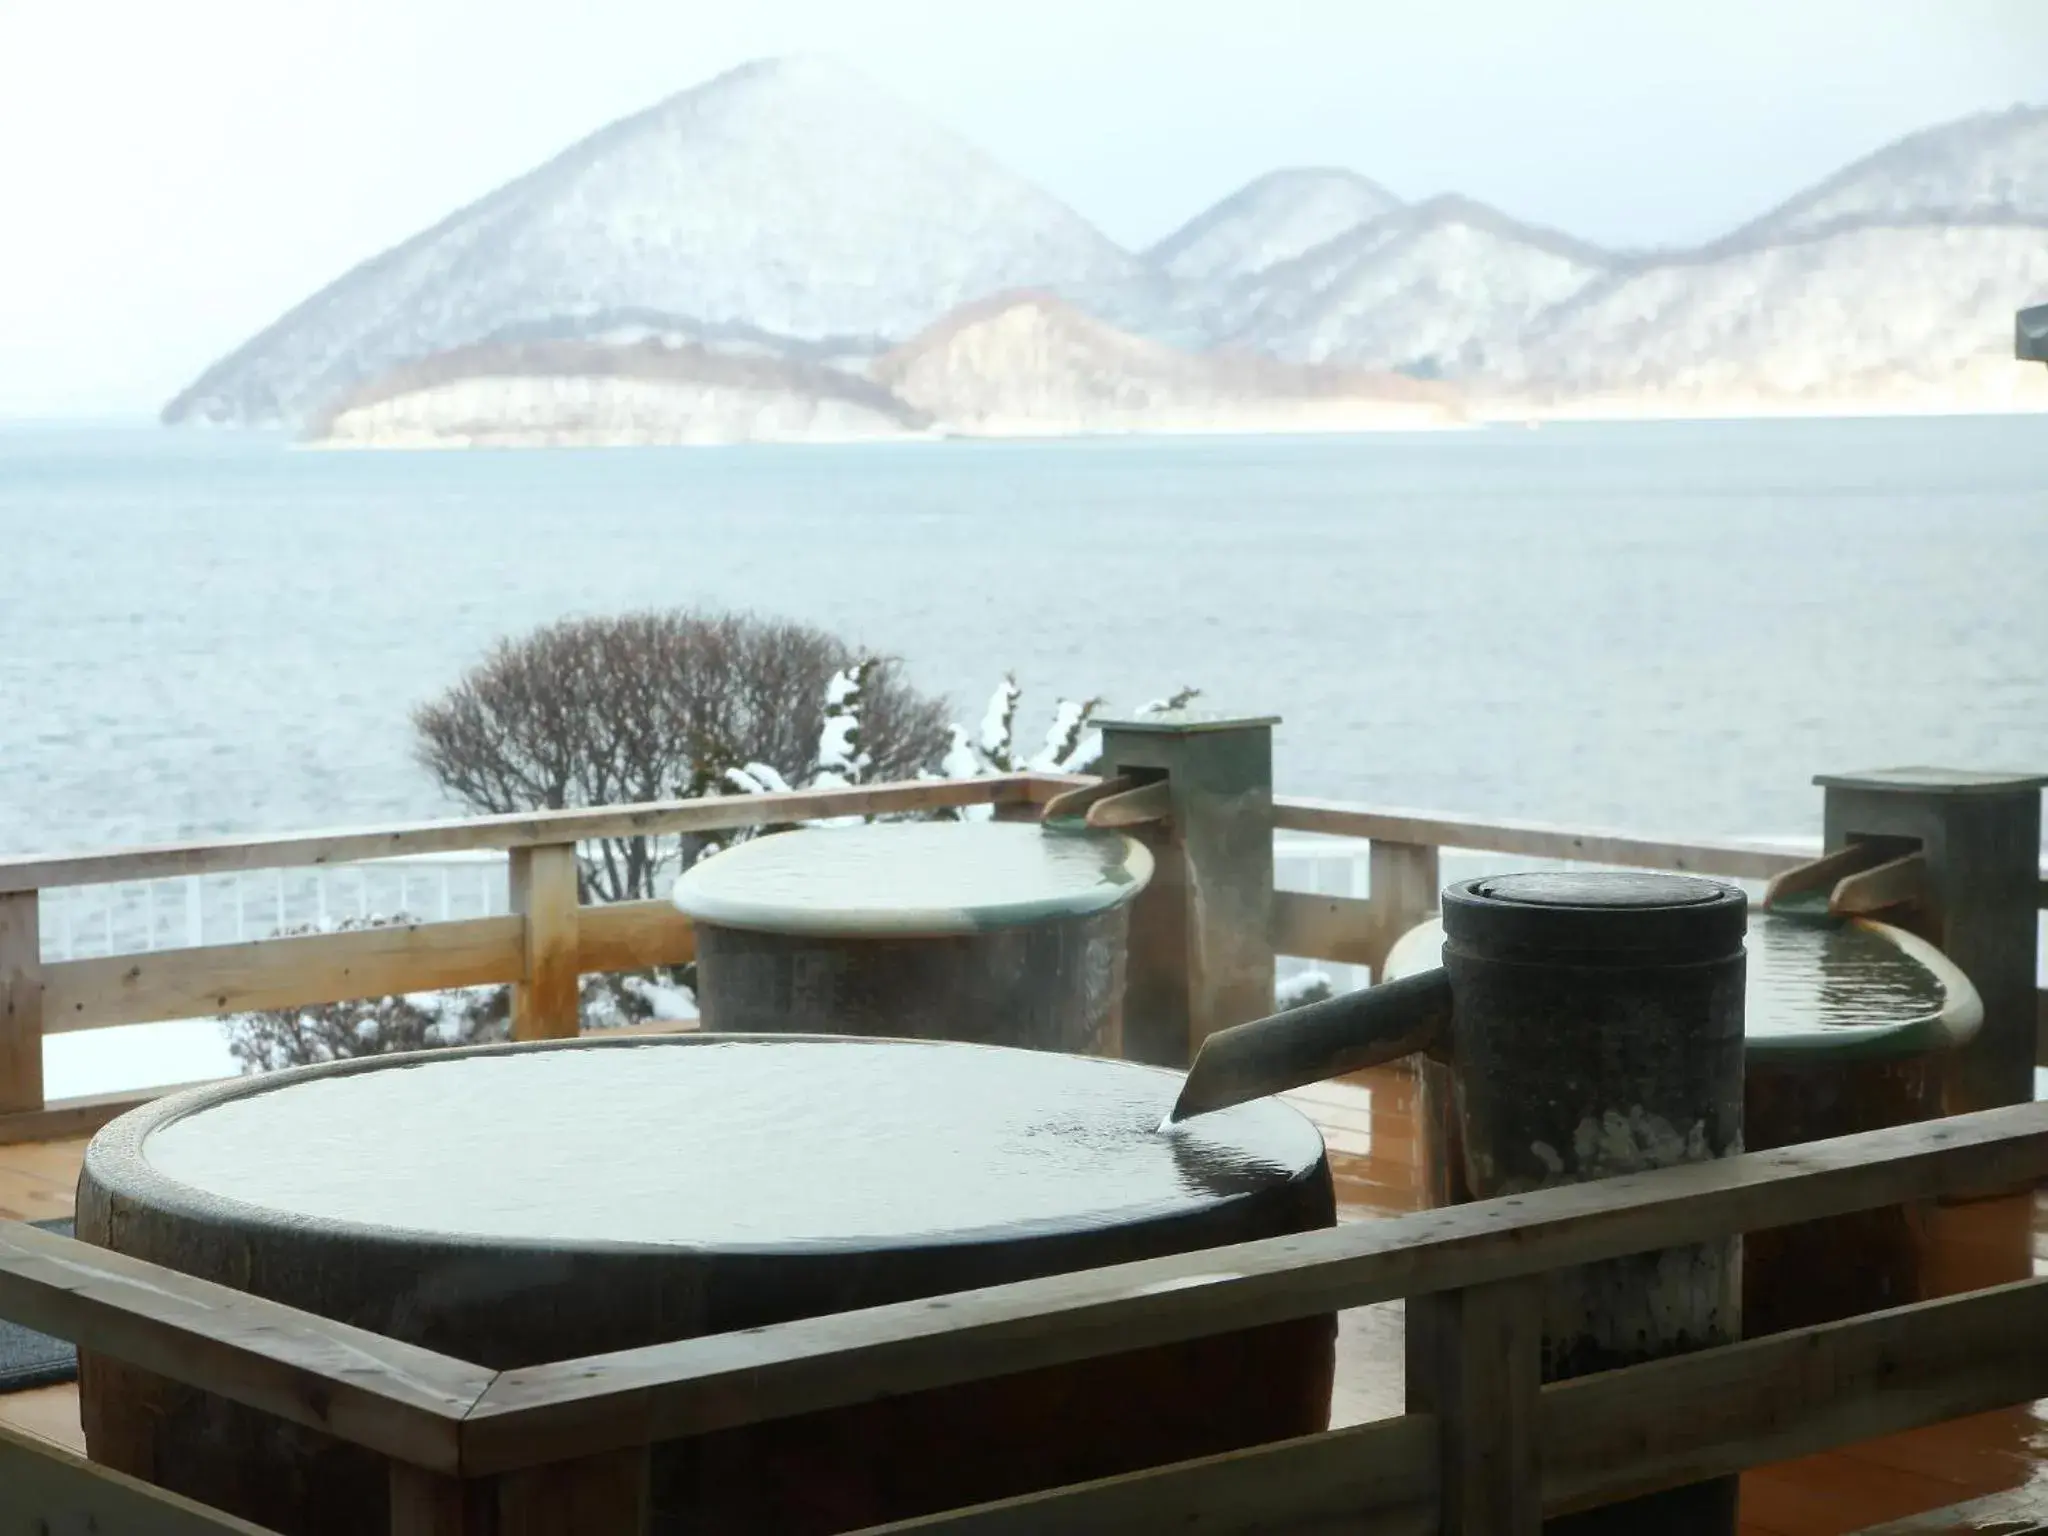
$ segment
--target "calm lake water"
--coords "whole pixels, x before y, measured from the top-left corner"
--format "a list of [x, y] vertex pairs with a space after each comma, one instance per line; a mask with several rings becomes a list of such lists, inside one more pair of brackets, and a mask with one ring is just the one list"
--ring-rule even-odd
[[1384, 437], [433, 454], [316, 454], [271, 438], [85, 428], [0, 430], [0, 852], [17, 852], [437, 814], [449, 809], [409, 758], [407, 709], [447, 685], [495, 639], [562, 616], [661, 604], [753, 608], [823, 625], [893, 654], [971, 723], [1004, 670], [1017, 670], [1034, 734], [1062, 692], [1132, 704], [1187, 683], [1216, 707], [1279, 714], [1278, 775], [1284, 790], [1402, 805], [1675, 833], [1814, 834], [1813, 772], [1912, 762], [2019, 768], [2048, 767], [2048, 419], [2020, 418], [1548, 426]]

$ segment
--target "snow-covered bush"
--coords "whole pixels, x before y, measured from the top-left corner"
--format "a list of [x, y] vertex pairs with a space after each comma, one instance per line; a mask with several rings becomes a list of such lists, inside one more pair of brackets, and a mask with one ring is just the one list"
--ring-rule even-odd
[[1285, 1011], [1330, 999], [1335, 995], [1333, 979], [1321, 970], [1307, 969], [1283, 979], [1276, 985], [1275, 1012]]
[[[978, 732], [971, 733], [956, 723], [951, 729], [951, 742], [935, 773], [925, 772], [920, 777], [965, 778], [1024, 772], [1084, 774], [1096, 771], [1103, 741], [1093, 722], [1105, 705], [1100, 697], [1057, 699], [1049, 725], [1035, 751], [1025, 752], [1017, 745], [1017, 719], [1022, 693], [1013, 673], [1006, 676], [989, 698]], [[1186, 708], [1200, 693], [1196, 688], [1182, 688], [1169, 696], [1150, 701], [1131, 712], [1140, 717]], [[955, 814], [961, 819], [985, 819], [992, 815], [991, 806], [964, 807]]]

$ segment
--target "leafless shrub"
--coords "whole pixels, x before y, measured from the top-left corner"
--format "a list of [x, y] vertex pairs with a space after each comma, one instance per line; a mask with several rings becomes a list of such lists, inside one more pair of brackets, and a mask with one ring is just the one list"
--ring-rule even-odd
[[[499, 645], [440, 698], [413, 712], [419, 760], [451, 794], [478, 812], [497, 813], [638, 802], [721, 792], [732, 769], [766, 763], [794, 783], [813, 765], [831, 677], [863, 659], [852, 647], [819, 629], [747, 615], [650, 612], [564, 621]], [[948, 736], [943, 703], [915, 693], [894, 661], [880, 660], [866, 674], [861, 743], [874, 779], [907, 778], [944, 751]], [[662, 867], [680, 853], [686, 863], [701, 842], [626, 838], [596, 843], [581, 862], [585, 896], [610, 902], [652, 896]]]
[[[441, 1047], [491, 1043], [509, 1036], [509, 987], [497, 986], [433, 993], [388, 996], [241, 1014], [224, 1021], [229, 1049], [243, 1073], [252, 1074], [329, 1061]], [[343, 921], [335, 930], [382, 927], [409, 921], [401, 917]], [[286, 930], [280, 937], [300, 936], [324, 930], [304, 927]]]

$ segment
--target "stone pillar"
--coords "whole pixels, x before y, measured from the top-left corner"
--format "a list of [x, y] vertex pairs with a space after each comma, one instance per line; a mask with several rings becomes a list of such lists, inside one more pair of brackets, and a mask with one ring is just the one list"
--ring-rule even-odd
[[1231, 718], [1178, 711], [1135, 719], [1102, 721], [1102, 774], [1166, 779], [1172, 792], [1170, 821], [1129, 831], [1141, 834], [1155, 857], [1155, 876], [1132, 907], [1124, 1018], [1124, 1053], [1129, 1059], [1183, 1068], [1210, 1033], [1271, 1014], [1274, 1004], [1274, 961], [1270, 935], [1273, 852], [1271, 717]]
[[[1449, 1103], [1461, 1188], [1479, 1200], [1735, 1155], [1742, 1150], [1746, 899], [1735, 888], [1682, 875], [1525, 874], [1463, 882], [1444, 891], [1444, 962], [1453, 1001], [1448, 1052], [1456, 1082]], [[1546, 1276], [1541, 1286], [1541, 1378], [1549, 1382], [1733, 1342], [1740, 1337], [1740, 1241], [1730, 1239], [1620, 1258]], [[1734, 1536], [1737, 1480], [1730, 1476], [1545, 1522], [1552, 1536]], [[1434, 1305], [1410, 1303], [1410, 1408], [1429, 1412], [1443, 1319]]]
[[1815, 778], [1824, 791], [1825, 849], [1833, 852], [1853, 842], [1878, 839], [1919, 847], [1929, 868], [1930, 903], [1911, 926], [1948, 956], [1976, 987], [1984, 1003], [1984, 1022], [1975, 1039], [1949, 1059], [1943, 1093], [1945, 1111], [1959, 1113], [2031, 1101], [2038, 1048], [2037, 951], [2040, 892], [2041, 791], [2048, 778], [1927, 768], [1908, 768]]

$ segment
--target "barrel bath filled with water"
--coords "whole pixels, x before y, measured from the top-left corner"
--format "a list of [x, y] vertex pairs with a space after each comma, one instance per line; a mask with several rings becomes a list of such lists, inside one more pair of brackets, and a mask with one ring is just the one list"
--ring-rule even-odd
[[[323, 1065], [174, 1096], [123, 1117], [93, 1140], [81, 1179], [77, 1228], [83, 1240], [499, 1370], [1329, 1226], [1334, 1196], [1319, 1134], [1297, 1111], [1269, 1099], [1158, 1133], [1179, 1076], [1132, 1063], [946, 1042], [691, 1036], [500, 1047]], [[1328, 1422], [1336, 1324], [1324, 1316], [915, 1394], [656, 1446], [652, 1466], [653, 1529], [675, 1534], [839, 1531], [1324, 1429]], [[81, 1410], [92, 1457], [293, 1536], [375, 1536], [391, 1527], [382, 1459], [327, 1437], [88, 1352], [81, 1359]]]
[[672, 899], [696, 926], [699, 1008], [707, 1029], [723, 1033], [814, 1032], [960, 1040], [1100, 1055], [1119, 1055], [1129, 907], [1152, 873], [1152, 859], [1141, 843], [1115, 832], [1019, 823], [912, 823], [789, 832], [753, 840], [699, 862], [678, 880]]

